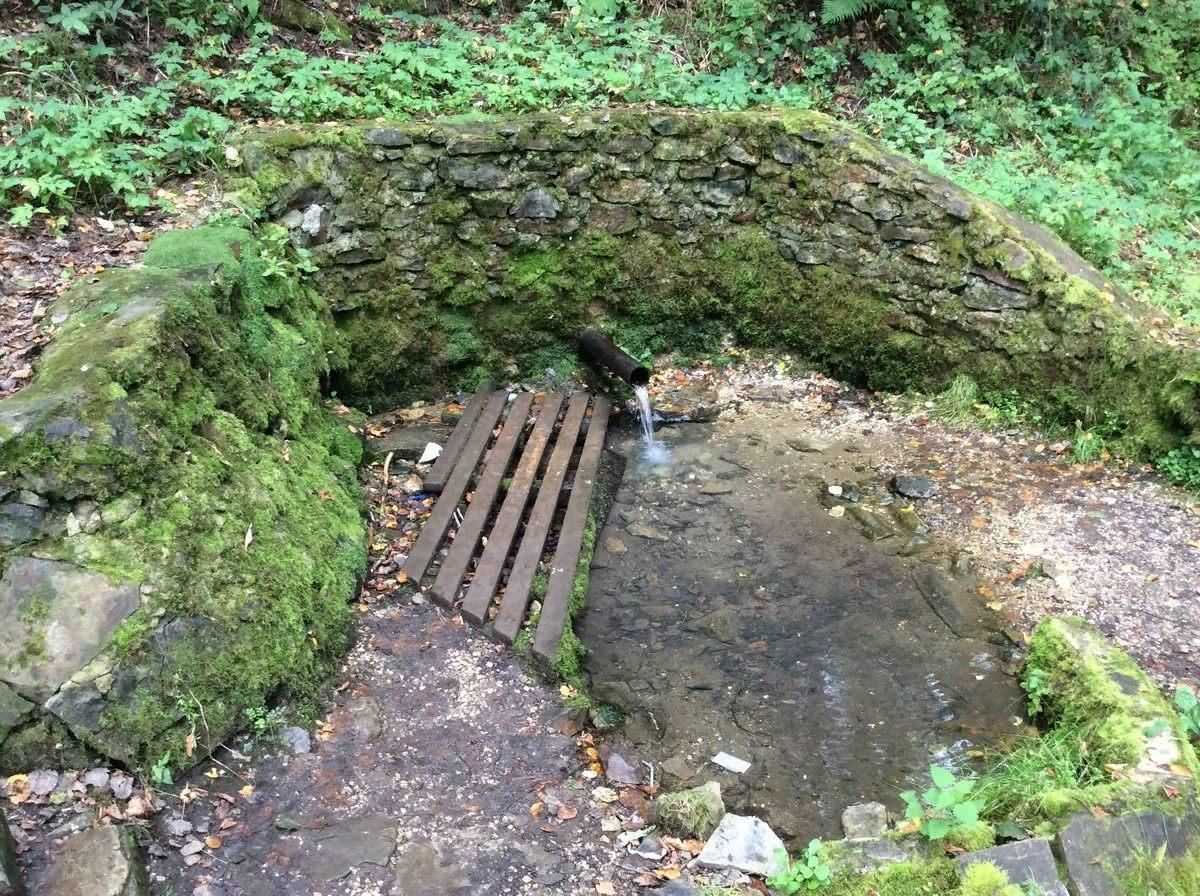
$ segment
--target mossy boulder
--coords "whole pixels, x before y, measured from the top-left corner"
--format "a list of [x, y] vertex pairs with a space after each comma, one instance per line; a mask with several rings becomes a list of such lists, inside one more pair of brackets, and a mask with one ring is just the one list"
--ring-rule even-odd
[[[1075, 730], [1086, 743], [1090, 758], [1097, 767], [1109, 767], [1123, 779], [1137, 785], [1157, 785], [1170, 780], [1189, 780], [1200, 768], [1175, 709], [1135, 661], [1108, 641], [1095, 625], [1076, 617], [1048, 617], [1035, 628], [1020, 677], [1034, 713], [1043, 715], [1051, 724]], [[1062, 801], [1068, 801], [1070, 793], [1062, 793]]]
[[268, 256], [250, 231], [229, 225], [172, 232], [153, 242], [140, 269], [106, 271], [71, 290], [60, 303], [67, 318], [41, 358], [32, 384], [0, 404], [0, 519], [0, 615], [13, 638], [0, 650], [0, 764], [10, 770], [58, 755], [94, 752], [131, 765], [184, 760], [187, 735], [195, 734], [194, 756], [202, 755], [240, 723], [242, 714], [282, 693], [311, 696], [346, 643], [351, 598], [365, 562], [365, 530], [356, 475], [362, 443], [351, 418], [336, 416], [321, 400], [321, 381], [345, 353], [326, 303], [290, 276], [285, 258]]
[[666, 793], [655, 799], [650, 807], [650, 821], [663, 831], [679, 836], [707, 839], [716, 828], [726, 813], [718, 782], [709, 782], [693, 788]]
[[1200, 334], [1192, 327], [1161, 328], [1161, 314], [1123, 294], [1051, 233], [935, 175], [827, 116], [799, 109], [700, 113], [624, 108], [583, 113], [257, 128], [241, 139], [243, 170], [230, 175], [229, 188], [247, 208], [281, 221], [320, 268], [314, 276], [353, 348], [355, 363], [334, 382], [341, 395], [356, 403], [379, 407], [436, 388], [574, 367], [572, 345], [582, 325], [601, 325], [639, 355], [671, 350], [694, 356], [716, 351], [730, 333], [742, 344], [789, 351], [832, 373], [879, 389], [939, 389], [957, 374], [968, 374], [986, 391], [1016, 389], [1054, 423], [1102, 422], [1129, 451], [1153, 457], [1200, 433]]

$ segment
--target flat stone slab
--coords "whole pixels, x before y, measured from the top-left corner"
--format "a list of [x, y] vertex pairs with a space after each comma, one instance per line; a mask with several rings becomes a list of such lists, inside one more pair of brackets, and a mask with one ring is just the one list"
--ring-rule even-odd
[[7, 633], [0, 645], [0, 678], [22, 696], [40, 703], [55, 693], [68, 679], [95, 658], [116, 626], [141, 605], [136, 584], [114, 586], [102, 575], [63, 562], [15, 556], [0, 580], [0, 631]]
[[1035, 885], [1043, 896], [1068, 896], [1068, 890], [1059, 877], [1055, 860], [1049, 841], [1042, 839], [1031, 839], [1008, 843], [963, 855], [958, 858], [960, 872], [964, 872], [971, 865], [983, 862], [992, 862], [1008, 875], [1010, 882], [1020, 887], [1028, 883]]
[[57, 854], [53, 856], [40, 892], [48, 896], [150, 896], [147, 871], [131, 831], [117, 826], [106, 826], [76, 833], [67, 838]]
[[749, 874], [765, 877], [778, 873], [784, 869], [783, 860], [786, 856], [786, 849], [782, 841], [763, 820], [754, 817], [726, 814], [705, 845], [697, 860], [700, 865], [715, 869], [734, 869]]
[[368, 816], [342, 822], [315, 832], [307, 838], [308, 854], [305, 864], [310, 877], [330, 882], [337, 881], [362, 864], [387, 865], [397, 847], [398, 819], [392, 816]]
[[1074, 896], [1122, 896], [1123, 891], [1113, 875], [1131, 867], [1140, 856], [1162, 850], [1167, 858], [1180, 856], [1192, 845], [1200, 842], [1200, 807], [1193, 806], [1181, 819], [1151, 812], [1112, 818], [1096, 818], [1086, 813], [1076, 814], [1058, 836], [1059, 850], [1069, 875]]
[[883, 837], [887, 829], [887, 808], [882, 804], [875, 801], [848, 806], [842, 813], [841, 820], [844, 834], [847, 839], [875, 839]]

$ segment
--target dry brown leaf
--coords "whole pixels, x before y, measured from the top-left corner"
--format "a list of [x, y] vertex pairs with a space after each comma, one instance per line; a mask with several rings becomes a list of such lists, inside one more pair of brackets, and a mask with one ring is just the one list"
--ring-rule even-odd
[[654, 869], [653, 874], [661, 880], [669, 881], [679, 878], [681, 873], [678, 865], [669, 865], [658, 869]]
[[223, 841], [221, 837], [214, 835], [209, 835], [204, 839], [205, 846], [211, 849], [218, 849], [223, 845]]
[[568, 804], [564, 804], [559, 806], [556, 812], [556, 818], [560, 821], [565, 821], [573, 819], [578, 815], [578, 811], [576, 807]]

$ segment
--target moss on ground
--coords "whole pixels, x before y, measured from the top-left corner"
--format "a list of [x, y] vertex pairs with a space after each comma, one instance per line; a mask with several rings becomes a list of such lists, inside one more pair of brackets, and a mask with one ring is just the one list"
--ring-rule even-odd
[[825, 896], [944, 896], [957, 893], [959, 888], [959, 877], [956, 863], [952, 860], [943, 858], [896, 863], [880, 870], [862, 874], [851, 871], [837, 872], [820, 892]]

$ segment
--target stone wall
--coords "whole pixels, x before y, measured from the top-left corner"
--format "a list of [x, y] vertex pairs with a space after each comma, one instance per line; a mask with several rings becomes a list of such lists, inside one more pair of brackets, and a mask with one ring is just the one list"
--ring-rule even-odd
[[245, 204], [267, 210], [318, 263], [317, 282], [351, 341], [354, 366], [338, 385], [350, 400], [379, 405], [442, 384], [566, 363], [577, 328], [599, 320], [635, 349], [707, 350], [727, 331], [742, 342], [796, 350], [831, 371], [883, 388], [936, 387], [957, 372], [968, 372], [986, 388], [1018, 389], [1062, 421], [1114, 414], [1138, 450], [1159, 451], [1200, 426], [1200, 369], [1191, 332], [1184, 350], [1166, 347], [1143, 324], [1152, 314], [1121, 294], [1052, 234], [932, 174], [826, 117], [806, 112], [697, 113], [625, 109], [573, 115], [260, 129], [241, 144], [243, 180], [233, 183]]
[[56, 336], [38, 362], [35, 381], [0, 404], [0, 713], [0, 772], [22, 771], [48, 764], [82, 764], [91, 753], [144, 769], [166, 758], [171, 765], [191, 764], [278, 693], [313, 694], [346, 642], [350, 599], [365, 561], [365, 531], [356, 473], [361, 446], [350, 419], [332, 416], [320, 400], [320, 377], [345, 357], [325, 306], [292, 278], [271, 276], [254, 237], [243, 229], [225, 226], [173, 232], [155, 240], [138, 270], [114, 270], [84, 280], [55, 305]]

